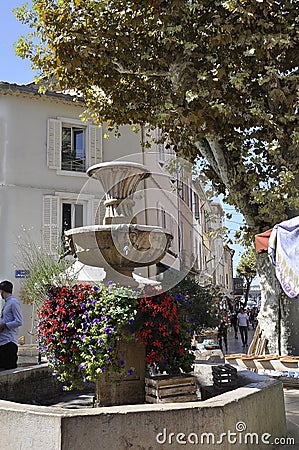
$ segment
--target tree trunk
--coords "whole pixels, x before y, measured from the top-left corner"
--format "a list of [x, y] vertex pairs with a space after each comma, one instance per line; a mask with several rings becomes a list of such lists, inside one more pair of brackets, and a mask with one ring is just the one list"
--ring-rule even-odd
[[267, 347], [270, 354], [291, 355], [299, 355], [299, 298], [290, 298], [285, 295], [275, 275], [275, 268], [267, 255], [260, 253], [257, 257], [257, 271], [260, 279], [261, 295], [261, 306], [258, 319], [263, 335], [268, 341]]
[[246, 280], [245, 296], [244, 297], [244, 305], [242, 306], [246, 307], [248, 302], [250, 290], [251, 282], [250, 282]]

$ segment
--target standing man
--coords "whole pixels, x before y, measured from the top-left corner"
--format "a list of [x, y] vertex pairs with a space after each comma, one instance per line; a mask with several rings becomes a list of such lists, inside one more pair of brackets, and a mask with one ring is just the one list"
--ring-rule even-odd
[[244, 308], [242, 307], [241, 306], [240, 311], [237, 316], [237, 324], [239, 328], [243, 347], [248, 346], [248, 334], [249, 318], [246, 312], [244, 312]]
[[20, 305], [17, 299], [12, 295], [13, 289], [13, 284], [9, 281], [2, 281], [0, 284], [0, 293], [5, 302], [2, 311], [0, 322], [0, 369], [5, 370], [17, 368], [18, 338], [18, 329], [22, 324], [22, 315]]

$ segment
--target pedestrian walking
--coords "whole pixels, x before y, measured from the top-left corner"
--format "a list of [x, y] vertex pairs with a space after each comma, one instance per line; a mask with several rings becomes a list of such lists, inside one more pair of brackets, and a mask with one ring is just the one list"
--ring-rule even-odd
[[248, 335], [249, 319], [248, 314], [245, 312], [243, 306], [242, 308], [241, 306], [240, 311], [237, 316], [237, 323], [240, 333], [242, 344], [243, 347], [248, 346]]

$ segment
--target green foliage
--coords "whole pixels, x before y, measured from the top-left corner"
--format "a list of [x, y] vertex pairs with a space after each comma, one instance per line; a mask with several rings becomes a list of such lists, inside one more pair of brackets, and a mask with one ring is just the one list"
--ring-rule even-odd
[[44, 252], [42, 248], [37, 245], [28, 238], [26, 242], [23, 238], [19, 243], [19, 247], [20, 259], [24, 268], [28, 271], [28, 277], [21, 280], [21, 288], [20, 297], [23, 302], [30, 304], [35, 304], [39, 308], [46, 297], [47, 290], [49, 285], [56, 286], [62, 284], [72, 284], [75, 280], [75, 276], [68, 270], [72, 263], [62, 257], [63, 253], [62, 251], [55, 254], [48, 254]]
[[257, 273], [255, 250], [253, 246], [252, 246], [242, 255], [239, 263], [237, 269], [237, 274], [242, 277], [251, 282], [256, 275]]
[[199, 333], [201, 329], [216, 326], [217, 320], [217, 316], [219, 309], [219, 300], [212, 288], [205, 288], [200, 286], [196, 281], [189, 277], [186, 277], [169, 291], [171, 295], [180, 296], [181, 313], [192, 332]]
[[84, 97], [87, 107], [86, 116], [98, 123], [107, 122], [110, 129], [124, 124], [139, 125], [148, 124], [152, 128], [159, 127], [180, 155], [189, 160], [201, 159], [204, 173], [213, 181], [214, 187], [242, 212], [252, 233], [261, 232], [299, 211], [298, 106], [298, 6], [295, 0], [272, 1], [242, 0], [205, 0], [144, 1], [66, 0], [32, 0], [32, 11], [21, 10], [17, 13], [20, 20], [32, 26], [34, 36], [22, 37], [16, 50], [20, 56], [29, 58], [36, 69], [50, 81], [50, 86], [60, 89], [77, 89]]

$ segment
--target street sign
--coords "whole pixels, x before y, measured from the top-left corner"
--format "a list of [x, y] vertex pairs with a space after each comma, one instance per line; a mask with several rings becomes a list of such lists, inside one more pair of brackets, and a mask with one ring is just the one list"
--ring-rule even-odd
[[29, 270], [21, 269], [19, 270], [15, 270], [15, 278], [28, 278], [29, 276], [30, 271]]

